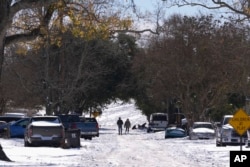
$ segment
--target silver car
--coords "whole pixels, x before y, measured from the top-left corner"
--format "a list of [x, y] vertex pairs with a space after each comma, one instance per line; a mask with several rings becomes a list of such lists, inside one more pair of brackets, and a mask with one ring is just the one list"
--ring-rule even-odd
[[215, 129], [212, 123], [208, 122], [194, 122], [192, 127], [190, 129], [189, 134], [189, 138], [190, 140], [199, 139], [214, 139], [215, 137]]
[[24, 144], [25, 146], [42, 145], [47, 144], [56, 146], [60, 146], [64, 141], [64, 128], [62, 123], [60, 119], [56, 116], [35, 116], [30, 119], [29, 123], [26, 128], [24, 135]]

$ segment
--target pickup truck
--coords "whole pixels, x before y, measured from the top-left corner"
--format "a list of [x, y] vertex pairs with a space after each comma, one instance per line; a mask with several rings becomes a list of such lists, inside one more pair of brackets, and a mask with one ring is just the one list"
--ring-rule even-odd
[[96, 119], [91, 117], [85, 117], [77, 115], [70, 114], [66, 115], [62, 114], [57, 116], [62, 120], [62, 122], [65, 128], [65, 131], [73, 129], [80, 129], [81, 133], [81, 138], [87, 139], [91, 140], [93, 136], [94, 137], [99, 137], [99, 127], [98, 123]]
[[64, 141], [65, 134], [63, 125], [60, 119], [56, 116], [35, 116], [30, 118], [28, 125], [26, 127], [24, 134], [24, 146], [28, 146], [39, 145], [43, 144], [56, 146], [59, 147]]
[[80, 123], [79, 127], [81, 131], [81, 136], [82, 138], [91, 140], [93, 136], [94, 137], [99, 137], [99, 125], [96, 119], [91, 117], [80, 117], [81, 121], [81, 125]]
[[220, 124], [217, 126], [216, 133], [216, 146], [236, 145], [241, 145], [245, 144], [246, 141], [247, 143], [247, 133], [244, 133], [242, 136], [242, 141], [241, 143], [240, 136], [229, 123], [229, 120], [234, 116], [232, 115], [224, 115], [222, 119]]

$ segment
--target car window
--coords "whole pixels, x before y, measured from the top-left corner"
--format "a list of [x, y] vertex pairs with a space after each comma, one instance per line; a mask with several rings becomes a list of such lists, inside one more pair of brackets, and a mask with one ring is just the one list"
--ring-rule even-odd
[[82, 120], [85, 122], [97, 122], [95, 118], [86, 118]]
[[213, 128], [212, 124], [194, 124], [193, 126], [194, 130], [196, 128], [206, 128], [213, 129]]
[[49, 122], [60, 123], [60, 120], [56, 117], [34, 117], [36, 118], [32, 118], [32, 122], [37, 121], [45, 121]]
[[225, 117], [224, 125], [228, 124], [230, 119], [231, 119], [231, 117], [227, 117], [226, 119]]
[[167, 120], [167, 116], [165, 115], [154, 115], [153, 118], [154, 121], [166, 121]]
[[59, 116], [63, 123], [64, 122], [80, 122], [79, 116], [77, 115], [59, 115]]
[[17, 126], [23, 126], [28, 124], [29, 120], [27, 119], [25, 120], [23, 120], [16, 123]]

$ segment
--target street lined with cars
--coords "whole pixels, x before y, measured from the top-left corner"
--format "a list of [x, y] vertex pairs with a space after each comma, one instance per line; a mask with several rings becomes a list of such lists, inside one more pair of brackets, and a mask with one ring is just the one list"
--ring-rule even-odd
[[[4, 130], [8, 129], [8, 133], [7, 138], [24, 138], [24, 146], [36, 146], [45, 145], [60, 146], [66, 143], [70, 143], [69, 138], [73, 138], [72, 136], [90, 140], [94, 137], [99, 137], [99, 125], [96, 119], [91, 117], [80, 116], [72, 114], [67, 115], [47, 116], [38, 116], [28, 117], [22, 118], [13, 116], [13, 119], [17, 119], [8, 123], [4, 121], [1, 121], [0, 132], [5, 132]], [[215, 137], [216, 146], [225, 146], [231, 144], [239, 144], [240, 140], [239, 136], [233, 128], [228, 122], [233, 115], [225, 115], [220, 123], [202, 122], [194, 122], [192, 126], [187, 130], [182, 128], [182, 124], [179, 126], [168, 125], [169, 120], [167, 115], [163, 113], [152, 114], [151, 121], [148, 126], [153, 129], [153, 132], [162, 131], [162, 129], [165, 131], [164, 138], [184, 138], [188, 136], [187, 140], [188, 139], [192, 140], [203, 139], [214, 139]], [[250, 141], [250, 133], [248, 130], [243, 136], [242, 145], [248, 141]], [[73, 131], [73, 130], [79, 130], [79, 134], [78, 136], [78, 131]], [[76, 141], [79, 142], [80, 138]], [[7, 118], [5, 116], [1, 118]], [[149, 130], [147, 128], [147, 133]]]
[[99, 137], [99, 125], [96, 119], [97, 118], [81, 116], [74, 114], [66, 114], [47, 116], [35, 116], [27, 117], [27, 115], [12, 113], [14, 114], [9, 114], [4, 116], [0, 116], [0, 137], [9, 139], [14, 138], [23, 138], [25, 147], [30, 146], [53, 146], [66, 148], [75, 147], [80, 147], [80, 138], [88, 139], [90, 140], [94, 137]]
[[[175, 167], [182, 166], [195, 167], [228, 166], [229, 162], [229, 151], [234, 150], [240, 150], [239, 146], [216, 147], [215, 143], [216, 139], [205, 139], [189, 140], [189, 136], [178, 138], [170, 138], [164, 139], [165, 131], [160, 131], [152, 133], [148, 133], [146, 128], [140, 129], [142, 128], [131, 129], [130, 133], [122, 136], [117, 135], [117, 128], [116, 121], [119, 116], [124, 119], [129, 118], [132, 125], [141, 125], [147, 121], [144, 117], [140, 116], [140, 111], [134, 109], [114, 107], [112, 109], [104, 111], [104, 115], [97, 118], [98, 122], [100, 125], [100, 136], [89, 140], [80, 139], [81, 147], [76, 149], [63, 149], [52, 147], [46, 147], [32, 148], [23, 146], [23, 140], [14, 138], [6, 140], [7, 139], [0, 139], [6, 153], [10, 159], [14, 160], [16, 166], [22, 166], [29, 164], [29, 166], [100, 166], [104, 167], [115, 166], [124, 166], [125, 163], [128, 166], [143, 166], [145, 163], [149, 166], [168, 166]], [[243, 150], [249, 150], [249, 148], [243, 147]]]

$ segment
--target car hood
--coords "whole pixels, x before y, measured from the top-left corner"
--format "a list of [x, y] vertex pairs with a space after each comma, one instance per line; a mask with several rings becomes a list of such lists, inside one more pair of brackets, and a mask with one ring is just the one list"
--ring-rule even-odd
[[221, 127], [224, 129], [233, 129], [233, 128], [230, 124], [226, 124]]
[[175, 127], [169, 127], [165, 130], [170, 131], [181, 131], [185, 132], [185, 130], [181, 128]]
[[212, 129], [206, 128], [197, 128], [193, 129], [193, 132], [198, 133], [212, 133], [216, 132]]
[[37, 122], [33, 122], [29, 125], [36, 126], [62, 126], [62, 124], [60, 123], [56, 123], [44, 121], [35, 121]]

